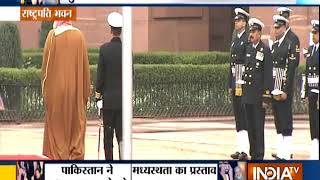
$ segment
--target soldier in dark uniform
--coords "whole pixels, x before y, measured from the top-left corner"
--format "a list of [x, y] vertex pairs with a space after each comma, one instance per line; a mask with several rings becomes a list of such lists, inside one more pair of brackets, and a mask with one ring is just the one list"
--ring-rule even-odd
[[103, 99], [103, 115], [104, 137], [104, 142], [105, 160], [113, 160], [113, 136], [115, 131], [119, 147], [119, 153], [121, 156], [122, 146], [122, 43], [120, 38], [122, 25], [122, 15], [116, 12], [111, 12], [108, 17], [108, 22], [111, 28], [111, 32], [113, 37], [110, 42], [104, 44], [100, 47], [99, 60], [97, 72], [96, 95], [96, 99], [99, 100]]
[[245, 106], [246, 111], [245, 111], [248, 124], [248, 130], [250, 146], [250, 155], [252, 160], [262, 160], [264, 157], [265, 146], [264, 145], [264, 135], [265, 113], [265, 108], [267, 107], [267, 103], [271, 103], [272, 77], [272, 62], [270, 48], [261, 41], [262, 31], [264, 25], [258, 18], [252, 18], [249, 20], [250, 32], [249, 38], [251, 43], [248, 45], [247, 49], [245, 67], [243, 92], [242, 101]]
[[279, 12], [279, 15], [285, 17], [289, 22], [288, 24], [287, 22], [287, 26], [286, 35], [291, 41], [293, 45], [296, 49], [296, 62], [299, 63], [300, 61], [300, 41], [298, 37], [292, 30], [290, 26], [290, 22], [289, 18], [290, 18], [290, 13], [292, 10], [286, 7], [281, 7], [276, 10]]
[[292, 144], [293, 119], [292, 112], [293, 88], [295, 70], [299, 63], [296, 56], [297, 54], [295, 45], [287, 35], [286, 37], [286, 29], [288, 21], [287, 19], [279, 15], [273, 15], [276, 40], [273, 45], [272, 49], [273, 71], [273, 77], [274, 87], [272, 92], [273, 96], [272, 108], [274, 115], [277, 134], [281, 134], [281, 143], [278, 144], [277, 149], [277, 154], [273, 156], [277, 159], [290, 159]]
[[315, 160], [319, 160], [319, 20], [311, 20], [312, 28], [312, 39], [314, 44], [309, 47], [305, 55], [306, 59], [306, 74], [304, 82], [305, 82], [305, 86], [302, 89], [305, 91], [302, 91], [302, 98], [307, 97], [308, 101], [310, 127], [310, 129], [312, 144], [310, 151], [310, 159]]
[[[286, 28], [285, 37], [286, 35], [288, 39], [289, 38], [292, 44], [291, 46], [296, 48], [296, 56], [295, 54], [296, 59], [297, 67], [300, 60], [300, 42], [298, 37], [292, 30], [290, 26], [289, 20], [291, 11], [293, 11], [289, 8], [285, 7], [280, 7], [276, 10], [279, 12], [279, 15], [287, 19], [288, 21], [288, 23], [286, 23]], [[277, 131], [277, 143], [276, 148], [279, 148], [283, 142], [283, 137], [281, 133], [282, 132]], [[277, 153], [272, 153], [273, 158], [277, 158]], [[291, 159], [293, 155], [291, 153]], [[281, 150], [276, 150], [279, 151]]]
[[249, 142], [248, 141], [247, 124], [246, 120], [244, 116], [244, 107], [241, 101], [243, 80], [241, 79], [244, 71], [244, 64], [246, 52], [246, 47], [248, 44], [248, 31], [246, 31], [246, 28], [249, 17], [249, 14], [241, 8], [236, 8], [235, 11], [236, 15], [234, 19], [235, 19], [235, 30], [237, 34], [233, 40], [231, 44], [231, 48], [230, 50], [231, 54], [231, 58], [229, 78], [229, 93], [232, 97], [233, 103], [233, 109], [236, 123], [237, 137], [237, 151], [230, 156], [234, 159], [245, 159], [247, 158]]

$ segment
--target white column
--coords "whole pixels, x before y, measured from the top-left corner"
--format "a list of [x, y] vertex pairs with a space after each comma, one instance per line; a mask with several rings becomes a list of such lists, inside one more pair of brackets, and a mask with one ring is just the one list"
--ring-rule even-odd
[[132, 125], [132, 110], [133, 112], [132, 103], [132, 84], [133, 80], [132, 76], [133, 72], [132, 65], [132, 11], [131, 7], [123, 7], [123, 26], [122, 30], [123, 34], [122, 35], [122, 104], [123, 110], [122, 108], [123, 128], [123, 143], [122, 156], [121, 156], [123, 160], [130, 160], [132, 151], [131, 131]]

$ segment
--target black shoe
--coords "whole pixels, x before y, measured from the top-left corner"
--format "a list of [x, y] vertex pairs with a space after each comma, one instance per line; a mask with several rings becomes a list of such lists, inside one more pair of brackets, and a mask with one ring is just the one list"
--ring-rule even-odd
[[239, 160], [245, 161], [248, 160], [248, 155], [246, 153], [242, 152], [239, 156]]
[[286, 160], [283, 158], [281, 158], [277, 156], [273, 158], [275, 158], [275, 160]]
[[286, 160], [283, 158], [279, 158], [281, 157], [277, 156], [277, 154], [272, 154], [272, 157], [276, 160]]
[[231, 153], [231, 158], [234, 159], [239, 159], [240, 153], [238, 151], [236, 152], [232, 154]]
[[[286, 160], [283, 158], [279, 158], [276, 153], [272, 153], [272, 157], [276, 159], [277, 160]], [[290, 154], [290, 159], [293, 159], [293, 154]]]

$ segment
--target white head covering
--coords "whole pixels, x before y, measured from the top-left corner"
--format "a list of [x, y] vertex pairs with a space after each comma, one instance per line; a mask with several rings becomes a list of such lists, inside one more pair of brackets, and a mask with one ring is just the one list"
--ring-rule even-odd
[[123, 19], [121, 14], [117, 12], [113, 12], [109, 14], [107, 20], [108, 24], [113, 27], [120, 28], [123, 26]]
[[256, 18], [250, 18], [249, 22], [250, 30], [257, 29], [260, 31], [264, 28], [264, 23], [260, 20]]
[[280, 7], [276, 10], [279, 12], [279, 16], [280, 15], [288, 19], [289, 19], [290, 15], [290, 14], [292, 11], [290, 8], [286, 7]]
[[274, 23], [274, 27], [285, 25], [287, 25], [288, 21], [289, 22], [285, 17], [278, 15], [274, 15], [273, 17]]
[[311, 23], [312, 27], [312, 31], [319, 31], [319, 20], [312, 20]]
[[284, 12], [291, 12], [292, 10], [290, 8], [286, 7], [280, 7], [278, 8], [277, 9], [277, 10], [279, 13]]
[[236, 20], [241, 19], [246, 19], [244, 20], [248, 21], [250, 14], [248, 13], [244, 10], [240, 8], [236, 8], [234, 11], [236, 15], [234, 19]]

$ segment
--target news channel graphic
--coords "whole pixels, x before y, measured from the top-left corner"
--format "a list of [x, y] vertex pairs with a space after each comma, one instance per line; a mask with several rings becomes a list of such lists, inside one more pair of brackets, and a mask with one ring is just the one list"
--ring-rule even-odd
[[[278, 3], [280, 2], [276, 0], [253, 0], [244, 2], [241, 0], [224, 0], [226, 1], [218, 0], [196, 0], [198, 1], [192, 0], [176, 0], [172, 1], [164, 0], [155, 0], [151, 1], [147, 0], [129, 1], [107, 0], [109, 1], [97, 0], [44, 0], [19, 0], [21, 4], [26, 5], [68, 5], [72, 4], [77, 5], [84, 4], [88, 5], [93, 4], [109, 4], [107, 5], [116, 4], [131, 5], [140, 4], [138, 5], [149, 4], [157, 5], [166, 4], [183, 4], [198, 5], [205, 4], [203, 5], [210, 4], [244, 4], [280, 4]], [[302, 5], [311, 4], [313, 5], [320, 4], [320, 0], [288, 0], [284, 2], [279, 3], [282, 4], [288, 4], [292, 5], [293, 4]]]
[[45, 180], [55, 180], [59, 177], [59, 180], [77, 180], [81, 179], [100, 180], [148, 180], [152, 179], [163, 180], [212, 180], [217, 179], [217, 172], [218, 164], [216, 163], [203, 162], [193, 163], [165, 162], [135, 161], [129, 162], [131, 161], [124, 162], [118, 161], [107, 163], [92, 162], [88, 162], [60, 163], [47, 161], [45, 164]]
[[20, 0], [20, 4], [22, 5], [31, 6], [48, 5], [57, 5], [64, 4], [68, 5], [69, 3], [69, 5], [74, 3], [76, 1], [74, 0]]
[[61, 7], [43, 7], [40, 6], [36, 7], [21, 7], [20, 10], [20, 21], [50, 21], [61, 20], [68, 21], [66, 20], [75, 21], [77, 18], [77, 11], [76, 7], [69, 7], [65, 6]]
[[[199, 5], [204, 4], [202, 5], [213, 4], [219, 5], [224, 4], [263, 4], [261, 5], [268, 4], [286, 4], [295, 5], [293, 4], [300, 5], [315, 5], [320, 4], [320, 0], [290, 0], [284, 1], [280, 3], [276, 0], [253, 0], [244, 2], [241, 0], [228, 0], [224, 1], [220, 0], [196, 0], [198, 1], [192, 0], [176, 0], [172, 1], [168, 0], [155, 0], [151, 1], [147, 0], [129, 1], [107, 0], [109, 1], [97, 0], [17, 0], [19, 4], [24, 5], [32, 6], [37, 5], [79, 5], [84, 4], [88, 5], [97, 4], [103, 4], [110, 5], [114, 4], [131, 5], [138, 5], [136, 4], [143, 5], [153, 5], [170, 4], [175, 5], [180, 4]], [[4, 1], [10, 1], [8, 0], [1, 0]]]
[[42, 161], [38, 161], [28, 160], [30, 161], [24, 160], [26, 161], [21, 160], [16, 162], [16, 170], [17, 168], [16, 179], [19, 180], [43, 180], [44, 178], [44, 162]]
[[137, 161], [52, 161], [23, 160], [17, 161], [2, 161], [0, 163], [0, 180], [7, 180], [66, 180], [147, 180], [151, 179], [162, 180], [247, 180], [307, 180], [319, 178], [320, 165], [320, 161], [295, 161], [289, 162], [285, 161], [281, 162], [269, 161], [250, 162], [240, 161], [167, 161], [145, 161], [141, 160]]
[[283, 180], [298, 180], [303, 179], [303, 164], [301, 163], [248, 163], [248, 180], [270, 180], [274, 179]]
[[246, 180], [247, 178], [247, 162], [243, 161], [219, 161], [218, 179], [221, 180]]
[[304, 161], [282, 162], [277, 162], [272, 161], [268, 162], [261, 161], [257, 162], [233, 161], [102, 161], [80, 161], [76, 162], [56, 161], [46, 161], [45, 166], [45, 180], [77, 180], [81, 179], [100, 180], [147, 180], [151, 179], [162, 180], [236, 180], [303, 180], [316, 179], [319, 177], [318, 173], [320, 170], [320, 161]]
[[16, 166], [16, 162], [14, 161], [1, 161], [0, 159], [0, 179], [3, 180], [16, 180], [16, 175], [17, 171]]
[[319, 160], [307, 161], [306, 160], [300, 161], [295, 160], [293, 161], [284, 161], [280, 162], [270, 161], [248, 162], [248, 180], [272, 180], [276, 179], [279, 180], [300, 180], [319, 179], [320, 166], [320, 162]]

